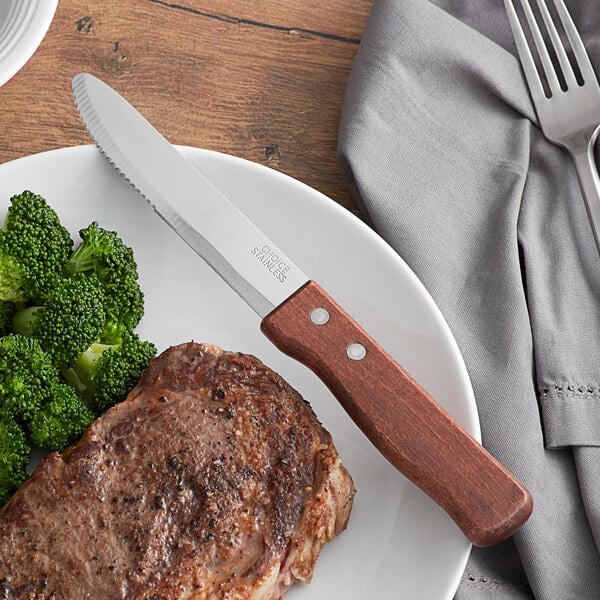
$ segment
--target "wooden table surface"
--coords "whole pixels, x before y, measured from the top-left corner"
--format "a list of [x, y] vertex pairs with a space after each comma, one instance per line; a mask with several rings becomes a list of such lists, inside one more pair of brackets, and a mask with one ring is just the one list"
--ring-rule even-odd
[[61, 147], [90, 143], [71, 98], [71, 78], [81, 70], [94, 74], [119, 91], [173, 143], [210, 149], [242, 157], [284, 172], [312, 186], [357, 214], [357, 209], [340, 174], [336, 158], [338, 126], [346, 84], [372, 0], [335, 0], [324, 3], [319, 0], [108, 0], [59, 0], [56, 14], [45, 39], [28, 63], [0, 89], [0, 163], [30, 154]]

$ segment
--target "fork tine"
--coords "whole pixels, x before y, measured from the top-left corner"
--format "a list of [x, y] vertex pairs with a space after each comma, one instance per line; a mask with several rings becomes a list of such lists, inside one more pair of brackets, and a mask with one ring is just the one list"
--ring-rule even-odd
[[529, 3], [528, 0], [521, 0], [521, 4], [523, 8], [536, 47], [541, 60], [543, 69], [550, 89], [551, 95], [555, 95], [561, 91], [560, 84], [553, 65], [537, 21]]
[[570, 14], [563, 0], [553, 0], [555, 6], [560, 18], [570, 43], [584, 81], [585, 82], [592, 82], [597, 81], [596, 75], [578, 31], [575, 26]]
[[536, 0], [544, 22], [560, 64], [566, 83], [568, 88], [573, 87], [578, 85], [574, 72], [558, 32], [546, 4], [545, 0]]
[[545, 94], [540, 76], [537, 70], [534, 60], [512, 0], [504, 0], [505, 9], [507, 13], [522, 66], [532, 96], [535, 102], [539, 98], [544, 98]]

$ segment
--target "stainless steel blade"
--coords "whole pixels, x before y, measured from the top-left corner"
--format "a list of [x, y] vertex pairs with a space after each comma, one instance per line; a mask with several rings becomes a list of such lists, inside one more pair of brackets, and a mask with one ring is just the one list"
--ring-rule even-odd
[[98, 79], [88, 74], [77, 74], [73, 80], [73, 91], [77, 108], [88, 131], [99, 148], [113, 164], [146, 199], [163, 219], [263, 318], [308, 281], [307, 276], [197, 169], [118, 93]]

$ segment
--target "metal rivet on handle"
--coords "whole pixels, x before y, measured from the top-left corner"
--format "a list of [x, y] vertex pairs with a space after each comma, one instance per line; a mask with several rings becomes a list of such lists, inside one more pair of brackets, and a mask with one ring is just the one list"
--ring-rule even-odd
[[325, 325], [329, 320], [330, 315], [326, 309], [319, 307], [311, 311], [310, 317], [311, 321], [316, 325]]
[[358, 343], [351, 343], [347, 348], [346, 352], [348, 357], [353, 360], [362, 360], [366, 355], [366, 348], [362, 344]]

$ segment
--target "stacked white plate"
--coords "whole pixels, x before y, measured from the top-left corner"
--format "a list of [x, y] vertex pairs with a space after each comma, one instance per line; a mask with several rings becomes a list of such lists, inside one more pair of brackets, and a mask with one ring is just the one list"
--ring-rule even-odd
[[18, 72], [32, 56], [45, 36], [56, 10], [58, 0], [0, 0], [0, 85], [4, 84]]

